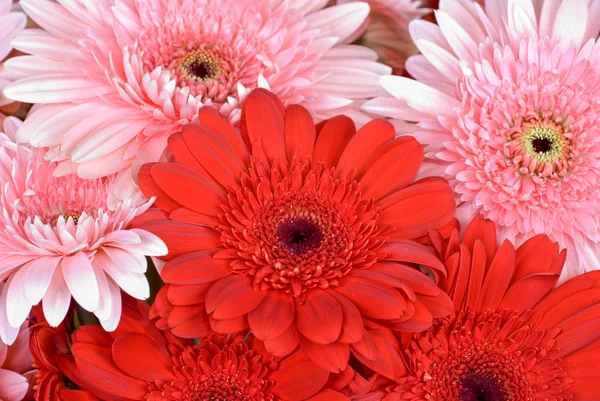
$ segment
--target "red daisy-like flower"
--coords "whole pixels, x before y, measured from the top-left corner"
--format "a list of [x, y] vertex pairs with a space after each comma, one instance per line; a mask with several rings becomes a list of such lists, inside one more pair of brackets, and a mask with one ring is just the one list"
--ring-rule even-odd
[[77, 385], [67, 376], [78, 370], [74, 368], [74, 360], [70, 352], [67, 330], [64, 323], [55, 328], [50, 326], [47, 322], [41, 321], [30, 328], [29, 348], [33, 357], [33, 365], [36, 369], [35, 373], [36, 377], [34, 387], [34, 397], [36, 401], [98, 401], [97, 397], [86, 391], [78, 389]]
[[149, 320], [147, 311], [140, 302], [137, 313], [128, 313], [115, 332], [107, 333], [98, 326], [83, 326], [72, 334], [72, 350], [83, 387], [104, 400], [117, 401], [143, 400], [148, 401], [351, 401], [336, 389], [344, 389], [353, 378], [353, 371], [349, 368], [340, 375], [332, 375], [300, 351], [279, 361], [265, 352], [263, 344], [250, 335], [246, 339], [240, 334], [219, 335], [213, 334], [200, 340], [200, 345], [195, 345], [192, 341], [179, 339], [167, 332], [160, 332]]
[[279, 99], [265, 90], [254, 90], [244, 105], [240, 132], [209, 108], [199, 111], [200, 125], [186, 125], [181, 133], [172, 136], [168, 145], [178, 163], [149, 163], [140, 171], [139, 184], [147, 197], [155, 197], [158, 208], [137, 218], [137, 224], [163, 238], [170, 251], [160, 275], [167, 284], [159, 294], [153, 311], [160, 327], [182, 337], [200, 337], [212, 330], [225, 334], [250, 329], [274, 356], [286, 356], [299, 346], [332, 373], [346, 369], [350, 348], [364, 359], [376, 359], [376, 341], [366, 329], [385, 327], [395, 330], [420, 331], [430, 327], [433, 318], [448, 315], [452, 306], [447, 296], [411, 263], [427, 266], [438, 275], [446, 274], [444, 266], [431, 249], [412, 241], [452, 221], [455, 209], [449, 185], [441, 178], [430, 178], [411, 183], [423, 159], [422, 147], [411, 137], [394, 138], [394, 126], [383, 120], [372, 121], [357, 132], [350, 118], [339, 116], [315, 126], [308, 112], [300, 106], [283, 107]]
[[[600, 370], [600, 271], [579, 276], [554, 289], [565, 261], [565, 251], [559, 252], [558, 245], [542, 234], [532, 238], [517, 249], [507, 240], [497, 247], [495, 225], [477, 216], [467, 229], [461, 243], [456, 232], [447, 243], [434, 234], [432, 238], [448, 269], [448, 277], [440, 280], [440, 285], [453, 299], [455, 311], [450, 317], [437, 319], [431, 329], [415, 335], [406, 350], [408, 374], [384, 397], [383, 401], [397, 401], [409, 399], [415, 401], [539, 401], [600, 400]], [[371, 401], [382, 400], [374, 396]]]

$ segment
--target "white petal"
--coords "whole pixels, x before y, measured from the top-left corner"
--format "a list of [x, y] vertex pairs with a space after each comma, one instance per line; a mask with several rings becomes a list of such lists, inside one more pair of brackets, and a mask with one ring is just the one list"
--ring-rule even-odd
[[61, 263], [61, 268], [64, 280], [74, 299], [85, 309], [92, 312], [98, 308], [99, 300], [99, 294], [98, 285], [90, 260], [84, 252], [80, 252], [70, 257], [64, 257]]
[[341, 42], [357, 30], [369, 14], [370, 8], [368, 3], [358, 2], [351, 3], [329, 7], [311, 14], [306, 17], [309, 28], [320, 29], [320, 37], [335, 37]]
[[103, 328], [108, 332], [114, 331], [117, 327], [120, 320], [121, 315], [122, 311], [121, 292], [119, 288], [109, 276], [107, 280], [110, 293], [110, 297], [111, 301], [110, 306], [110, 310], [107, 318], [98, 318]]
[[32, 103], [50, 103], [73, 102], [92, 98], [113, 92], [112, 88], [106, 85], [100, 84], [85, 76], [80, 76], [62, 73], [32, 76], [21, 79], [4, 89], [4, 93], [7, 97], [18, 101]]
[[567, 41], [574, 46], [581, 46], [585, 35], [587, 26], [586, 26], [588, 11], [588, 0], [571, 0], [567, 1], [563, 1], [556, 17], [553, 31], [553, 35], [556, 37]]
[[25, 296], [31, 305], [36, 305], [41, 301], [49, 286], [57, 266], [61, 259], [60, 257], [45, 257], [34, 260], [31, 264], [28, 270], [27, 280], [27, 284], [25, 287]]
[[44, 315], [47, 321], [51, 326], [56, 327], [63, 321], [69, 309], [71, 298], [71, 294], [63, 278], [63, 277], [60, 265], [52, 278], [50, 285], [43, 299], [42, 304]]
[[446, 115], [453, 115], [454, 109], [460, 107], [459, 101], [438, 90], [408, 78], [396, 76], [385, 76], [380, 78], [381, 84], [391, 95], [400, 100], [404, 101], [410, 106], [419, 111], [430, 114], [431, 116], [435, 117], [441, 114]]

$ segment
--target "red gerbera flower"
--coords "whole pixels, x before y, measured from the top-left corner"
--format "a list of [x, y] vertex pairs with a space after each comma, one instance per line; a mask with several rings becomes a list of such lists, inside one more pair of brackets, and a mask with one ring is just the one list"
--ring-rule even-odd
[[220, 335], [216, 334], [200, 339], [200, 345], [194, 345], [191, 341], [179, 339], [167, 332], [160, 332], [149, 322], [147, 312], [140, 308], [138, 317], [128, 312], [129, 319], [122, 322], [115, 332], [107, 333], [98, 326], [85, 326], [74, 332], [72, 350], [84, 388], [92, 392], [102, 399], [113, 401], [145, 400], [150, 401], [309, 401], [351, 401], [335, 389], [345, 387], [352, 378], [351, 368], [339, 375], [332, 375], [299, 351], [280, 361], [264, 352], [264, 346], [251, 335], [245, 340], [240, 334]]
[[77, 389], [77, 385], [67, 376], [67, 372], [72, 375], [74, 363], [73, 357], [70, 353], [68, 336], [64, 322], [56, 328], [50, 326], [46, 321], [41, 321], [30, 328], [29, 348], [33, 357], [33, 366], [38, 369], [35, 371], [36, 377], [34, 388], [34, 397], [36, 401], [97, 401], [97, 397], [86, 391]]
[[388, 401], [410, 400], [419, 401], [538, 401], [595, 400], [600, 399], [600, 287], [600, 272], [589, 273], [574, 278], [555, 289], [565, 258], [565, 251], [559, 252], [559, 246], [544, 235], [533, 237], [517, 249], [507, 240], [497, 249], [495, 225], [477, 216], [466, 230], [461, 243], [456, 232], [446, 244], [438, 235], [432, 238], [448, 269], [448, 277], [440, 280], [440, 285], [453, 299], [456, 311], [448, 318], [437, 319], [432, 328], [414, 336], [407, 349], [408, 375], [398, 380], [398, 384], [383, 400]]
[[346, 369], [350, 349], [370, 360], [376, 357], [376, 345], [364, 325], [411, 331], [425, 330], [435, 317], [446, 316], [452, 308], [448, 298], [431, 280], [411, 266], [411, 262], [427, 266], [437, 273], [445, 274], [444, 266], [430, 249], [411, 240], [451, 222], [455, 209], [449, 185], [441, 178], [424, 179], [411, 184], [423, 158], [422, 147], [410, 136], [394, 138], [394, 126], [383, 120], [372, 121], [357, 132], [350, 118], [338, 116], [315, 127], [309, 113], [299, 105], [285, 108], [275, 96], [261, 89], [250, 94], [243, 110], [241, 133], [208, 107], [199, 112], [200, 125], [188, 125], [170, 138], [169, 147], [178, 163], [155, 163], [144, 166], [139, 175], [139, 184], [147, 197], [155, 196], [158, 209], [139, 217], [137, 223], [164, 239], [170, 252], [160, 276], [169, 284], [160, 291], [154, 310], [160, 326], [181, 337], [205, 336], [208, 332], [231, 333], [250, 328], [274, 356], [286, 356], [300, 346], [331, 373]]

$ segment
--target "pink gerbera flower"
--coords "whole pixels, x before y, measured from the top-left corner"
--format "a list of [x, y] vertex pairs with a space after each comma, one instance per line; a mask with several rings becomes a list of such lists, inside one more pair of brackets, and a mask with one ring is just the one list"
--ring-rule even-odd
[[562, 280], [600, 265], [600, 118], [600, 46], [596, 40], [600, 29], [600, 3], [586, 0], [522, 1], [497, 0], [486, 2], [485, 9], [471, 0], [442, 0], [436, 15], [439, 26], [423, 21], [412, 21], [410, 28], [413, 39], [423, 54], [410, 58], [406, 67], [417, 81], [399, 77], [382, 78], [382, 84], [395, 98], [378, 98], [365, 106], [368, 110], [396, 118], [418, 122], [416, 137], [427, 146], [427, 156], [435, 161], [429, 164], [434, 174], [444, 172], [451, 179], [460, 205], [458, 214], [467, 220], [477, 211], [498, 225], [502, 236], [519, 244], [536, 234], [546, 234], [569, 250]]
[[[11, 81], [14, 77], [14, 75], [5, 70], [1, 63], [9, 54], [12, 50], [11, 40], [15, 37], [18, 32], [22, 31], [25, 27], [28, 19], [24, 13], [16, 11], [11, 11], [14, 9], [12, 0], [0, 0], [0, 107], [5, 106], [13, 102], [11, 99], [7, 99], [3, 94], [3, 90]], [[0, 130], [5, 116], [0, 111]]]
[[[369, 3], [371, 10], [369, 16], [358, 30], [348, 39], [353, 40], [357, 38], [360, 43], [376, 51], [381, 62], [393, 68], [393, 74], [400, 75], [404, 72], [407, 58], [419, 52], [413, 42], [408, 29], [409, 20], [420, 18], [429, 13], [430, 9], [424, 7], [420, 0], [365, 0]], [[338, 4], [348, 3], [352, 0], [337, 0]]]
[[138, 299], [149, 297], [149, 287], [144, 275], [147, 265], [145, 255], [158, 256], [168, 253], [165, 244], [153, 234], [139, 229], [125, 230], [129, 222], [148, 208], [151, 202], [134, 208], [126, 201], [111, 209], [106, 205], [113, 179], [84, 180], [74, 175], [54, 177], [56, 163], [44, 161], [42, 149], [29, 149], [13, 143], [7, 136], [0, 134], [0, 181], [2, 185], [0, 196], [0, 281], [8, 280], [0, 292], [0, 338], [10, 345], [18, 334], [18, 329], [28, 316], [32, 306], [41, 302], [47, 322], [56, 327], [64, 318], [69, 308], [71, 296], [85, 309], [95, 314], [106, 330], [113, 330], [120, 319], [121, 307], [121, 289]]
[[48, 158], [60, 162], [59, 174], [77, 172], [81, 177], [96, 178], [124, 170], [134, 164], [134, 173], [143, 162], [156, 161], [165, 149], [168, 136], [184, 124], [194, 120], [201, 107], [213, 107], [234, 123], [239, 118], [241, 102], [251, 88], [268, 87], [286, 103], [302, 103], [318, 118], [324, 118], [348, 108], [355, 116], [359, 109], [354, 103], [385, 92], [377, 85], [379, 76], [391, 73], [389, 68], [376, 62], [377, 55], [367, 48], [340, 44], [359, 27], [369, 13], [369, 4], [357, 2], [323, 9], [328, 1], [284, 0], [149, 0], [145, 1], [101, 0], [90, 2], [22, 0], [23, 9], [45, 30], [27, 30], [13, 42], [16, 48], [33, 55], [12, 59], [7, 64], [8, 70], [27, 75], [6, 89], [7, 96], [24, 101], [46, 104], [31, 115], [19, 134], [19, 140], [51, 148]]

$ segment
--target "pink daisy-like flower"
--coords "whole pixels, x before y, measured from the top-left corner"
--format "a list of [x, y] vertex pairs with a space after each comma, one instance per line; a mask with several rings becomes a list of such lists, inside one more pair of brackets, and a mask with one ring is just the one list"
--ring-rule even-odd
[[570, 251], [561, 281], [600, 265], [600, 80], [600, 46], [596, 39], [600, 30], [600, 2], [584, 0], [522, 1], [498, 0], [486, 2], [485, 9], [471, 0], [442, 0], [436, 16], [439, 26], [423, 21], [413, 21], [410, 26], [412, 37], [422, 53], [409, 59], [406, 67], [416, 81], [400, 77], [381, 78], [382, 86], [396, 98], [382, 97], [364, 105], [367, 110], [396, 118], [418, 122], [416, 136], [426, 146], [426, 156], [433, 159], [429, 166], [433, 175], [445, 173], [451, 180], [459, 204], [458, 216], [466, 221], [477, 211], [498, 225], [502, 237], [510, 239], [517, 245], [536, 234], [546, 234]]
[[354, 104], [386, 92], [377, 85], [379, 77], [390, 73], [390, 68], [376, 62], [377, 55], [368, 48], [340, 44], [360, 26], [369, 13], [369, 4], [358, 2], [326, 8], [327, 0], [260, 0], [250, 1], [228, 0], [99, 0], [90, 2], [23, 0], [22, 5], [31, 18], [46, 30], [27, 30], [13, 41], [16, 48], [32, 55], [10, 59], [6, 66], [9, 70], [26, 76], [7, 88], [6, 94], [13, 99], [46, 104], [33, 113], [20, 131], [18, 139], [34, 146], [50, 146], [49, 159], [61, 162], [57, 174], [76, 172], [82, 177], [95, 178], [126, 170], [133, 165], [133, 176], [144, 162], [157, 160], [166, 148], [168, 136], [185, 124], [195, 120], [200, 107], [213, 107], [234, 123], [239, 118], [241, 102], [250, 90], [257, 87], [269, 88], [286, 103], [302, 103], [319, 119], [347, 110], [358, 119], [359, 107]]
[[[25, 14], [17, 11], [13, 11], [13, 4], [12, 0], [0, 0], [0, 63], [6, 58], [12, 50], [11, 40], [15, 37], [17, 33], [26, 28], [27, 18]], [[3, 94], [3, 89], [13, 80], [14, 75], [4, 69], [3, 65], [0, 64], [0, 108], [14, 102], [10, 99], [6, 98]], [[0, 129], [2, 128], [2, 124], [5, 117], [4, 114], [0, 113]]]
[[[400, 75], [404, 72], [405, 63], [408, 57], [419, 52], [413, 42], [408, 29], [409, 20], [420, 18], [429, 13], [430, 9], [424, 7], [420, 0], [365, 0], [369, 3], [371, 10], [369, 16], [361, 26], [347, 41], [352, 41], [358, 38], [359, 43], [376, 51], [379, 56], [379, 60], [392, 68], [393, 74]], [[352, 0], [338, 0], [338, 4], [348, 3]]]
[[[35, 372], [32, 368], [32, 356], [29, 350], [29, 331], [28, 324], [23, 324], [19, 330], [14, 344], [8, 346], [0, 341], [0, 400], [7, 401], [15, 401], [28, 400], [32, 399], [33, 392], [31, 384], [35, 381]], [[5, 285], [0, 282], [0, 289]]]
[[139, 207], [134, 207], [127, 201], [109, 209], [107, 202], [112, 182], [111, 178], [84, 180], [75, 175], [54, 177], [56, 163], [44, 161], [42, 149], [30, 149], [12, 142], [7, 136], [0, 134], [0, 214], [0, 281], [6, 280], [6, 284], [0, 291], [0, 337], [8, 345], [15, 340], [20, 326], [26, 319], [32, 307], [41, 301], [44, 314], [49, 324], [56, 326], [62, 321], [68, 311], [72, 296], [83, 308], [95, 314], [106, 330], [114, 330], [120, 318], [121, 310], [121, 289], [137, 299], [146, 299], [149, 295], [149, 286], [144, 275], [147, 265], [145, 255], [160, 256], [168, 253], [165, 244], [154, 235], [144, 230], [136, 229], [126, 230], [127, 223], [150, 207], [150, 201]]

